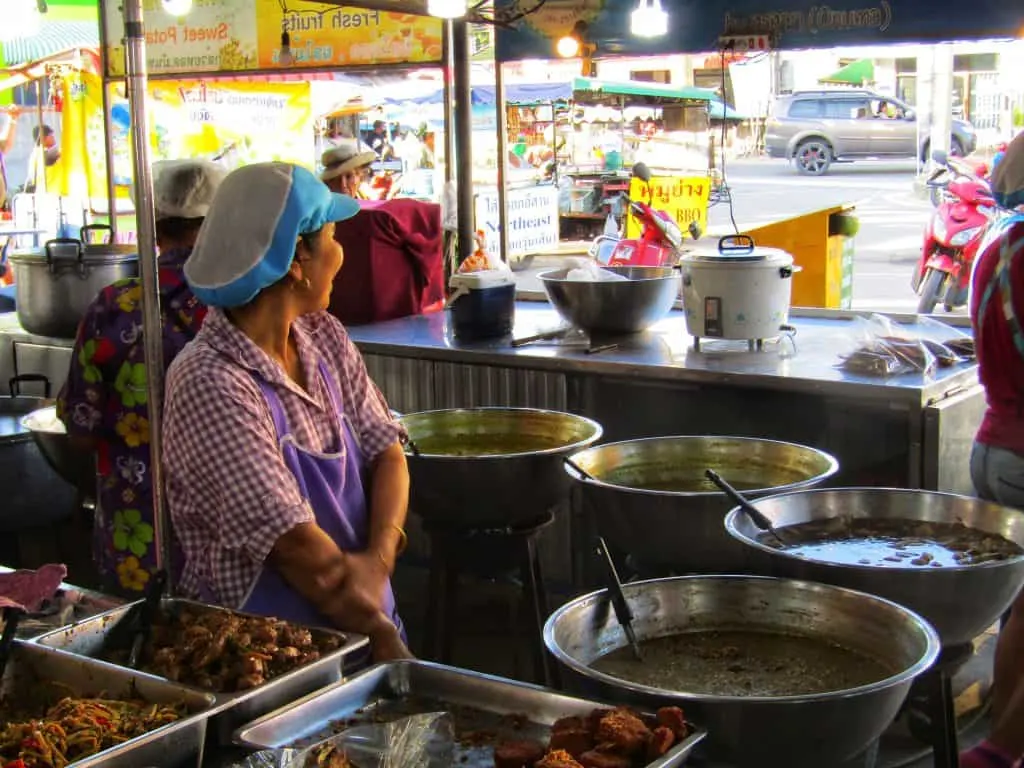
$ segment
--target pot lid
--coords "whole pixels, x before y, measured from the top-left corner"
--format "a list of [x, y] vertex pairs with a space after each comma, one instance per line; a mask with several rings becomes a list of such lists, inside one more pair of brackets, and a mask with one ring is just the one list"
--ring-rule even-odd
[[792, 264], [794, 257], [781, 249], [757, 246], [751, 237], [744, 235], [735, 235], [720, 238], [716, 250], [699, 250], [683, 256], [682, 263], [693, 263], [711, 264], [728, 267], [733, 265], [762, 264], [773, 266]]
[[11, 261], [20, 264], [45, 263], [47, 258], [47, 244], [49, 253], [54, 262], [60, 264], [77, 261], [80, 254], [82, 262], [92, 264], [138, 260], [137, 247], [133, 245], [113, 244], [96, 244], [82, 245], [76, 241], [51, 241], [40, 248], [13, 251], [9, 256]]

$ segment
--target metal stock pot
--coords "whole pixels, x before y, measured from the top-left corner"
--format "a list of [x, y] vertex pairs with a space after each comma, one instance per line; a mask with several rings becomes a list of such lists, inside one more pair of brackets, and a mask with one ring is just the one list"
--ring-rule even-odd
[[91, 231], [110, 229], [105, 225], [89, 225], [82, 228], [82, 239], [60, 238], [46, 242], [41, 250], [16, 251], [10, 255], [16, 286], [16, 309], [19, 322], [27, 333], [56, 338], [74, 338], [80, 321], [89, 305], [103, 288], [120, 279], [139, 276], [139, 268], [136, 246], [109, 244], [88, 244], [88, 236]]

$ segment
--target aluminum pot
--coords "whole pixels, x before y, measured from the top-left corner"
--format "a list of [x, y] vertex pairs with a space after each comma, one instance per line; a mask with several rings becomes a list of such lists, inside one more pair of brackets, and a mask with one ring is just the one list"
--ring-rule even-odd
[[29, 333], [54, 338], [74, 338], [80, 321], [89, 305], [103, 288], [120, 279], [139, 276], [137, 248], [131, 245], [87, 244], [89, 230], [110, 229], [104, 225], [90, 225], [82, 228], [82, 240], [59, 238], [46, 242], [41, 250], [16, 251], [9, 256], [15, 279], [16, 309], [20, 325]]
[[429, 524], [481, 529], [514, 527], [532, 524], [569, 496], [570, 480], [562, 468], [563, 458], [599, 440], [603, 430], [598, 423], [578, 415], [544, 410], [513, 408], [474, 408], [431, 411], [407, 414], [400, 417], [420, 455], [406, 448], [410, 474], [410, 508]]
[[708, 729], [712, 756], [742, 768], [767, 764], [799, 768], [821, 768], [838, 765], [864, 752], [895, 719], [914, 678], [930, 668], [940, 651], [938, 636], [923, 618], [894, 603], [868, 594], [809, 582], [747, 576], [693, 576], [629, 583], [622, 588], [634, 616], [634, 629], [640, 641], [695, 631], [746, 629], [819, 638], [867, 655], [896, 670], [891, 677], [865, 686], [812, 695], [767, 697], [719, 696], [656, 688], [629, 682], [593, 670], [590, 665], [601, 656], [628, 644], [604, 590], [580, 597], [559, 608], [545, 623], [544, 642], [564, 670], [563, 678], [573, 691], [604, 699], [653, 708], [674, 702]]
[[[969, 643], [997, 620], [1013, 602], [1024, 583], [1024, 555], [1007, 560], [955, 567], [885, 567], [837, 564], [796, 557], [758, 542], [759, 532], [745, 515], [734, 509], [726, 518], [726, 530], [757, 557], [750, 562], [757, 572], [842, 586], [885, 597], [918, 612], [936, 628], [945, 647]], [[1024, 513], [974, 498], [945, 493], [902, 489], [850, 488], [816, 490], [776, 495], [754, 501], [755, 506], [778, 528], [833, 517], [902, 519], [952, 523], [958, 521], [967, 526], [999, 535], [1024, 547]]]
[[733, 504], [703, 476], [709, 467], [752, 497], [819, 485], [838, 471], [838, 461], [822, 451], [792, 443], [741, 437], [701, 436], [675, 436], [643, 439], [601, 445], [573, 455], [571, 461], [591, 476], [583, 479], [567, 464], [566, 471], [581, 483], [583, 508], [592, 515], [599, 532], [611, 545], [631, 555], [643, 569], [662, 575], [693, 573], [745, 573], [748, 550], [727, 534], [722, 521]]

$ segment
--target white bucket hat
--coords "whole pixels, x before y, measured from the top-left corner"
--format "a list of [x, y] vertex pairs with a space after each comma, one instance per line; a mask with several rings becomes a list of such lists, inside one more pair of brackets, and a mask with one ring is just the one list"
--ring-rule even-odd
[[325, 151], [321, 158], [321, 164], [324, 168], [320, 175], [321, 180], [325, 182], [343, 174], [372, 164], [377, 158], [376, 153], [368, 148], [362, 147], [355, 141], [345, 141]]

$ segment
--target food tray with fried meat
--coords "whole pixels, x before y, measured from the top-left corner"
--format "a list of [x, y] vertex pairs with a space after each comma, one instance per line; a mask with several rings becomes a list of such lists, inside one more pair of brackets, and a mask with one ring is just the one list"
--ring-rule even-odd
[[[237, 745], [254, 750], [309, 746], [360, 725], [391, 722], [416, 714], [447, 711], [452, 717], [455, 734], [454, 764], [471, 768], [487, 768], [532, 764], [541, 759], [557, 758], [541, 765], [561, 766], [558, 753], [563, 749], [578, 754], [594, 748], [593, 733], [599, 718], [616, 712], [606, 725], [617, 728], [616, 719], [630, 719], [627, 710], [617, 710], [607, 704], [571, 697], [534, 685], [422, 661], [401, 661], [375, 665], [357, 676], [310, 695], [239, 730], [233, 739]], [[641, 750], [632, 759], [605, 762], [611, 768], [666, 768], [683, 765], [706, 733], [683, 720], [681, 711], [674, 710], [682, 727], [669, 736], [652, 714], [636, 713], [650, 727]], [[648, 758], [646, 748], [655, 749], [651, 733], [656, 731], [668, 746], [661, 756]], [[573, 745], [565, 742], [581, 738], [591, 742]], [[516, 764], [515, 752], [524, 754], [521, 763]], [[540, 751], [526, 757], [525, 753], [540, 746]], [[588, 764], [565, 762], [567, 766]]]
[[[214, 694], [218, 703], [211, 726], [221, 743], [229, 742], [234, 729], [307, 694], [343, 679], [343, 665], [366, 653], [368, 641], [364, 636], [301, 626], [182, 599], [165, 598], [141, 657], [139, 667], [144, 672]], [[124, 665], [134, 636], [135, 619], [143, 604], [140, 600], [38, 637], [34, 641], [50, 649]]]
[[0, 765], [23, 765], [27, 768], [134, 768], [149, 766], [156, 768], [180, 768], [200, 765], [209, 716], [215, 704], [215, 696], [152, 676], [90, 659], [61, 653], [23, 641], [15, 642], [0, 687]]

